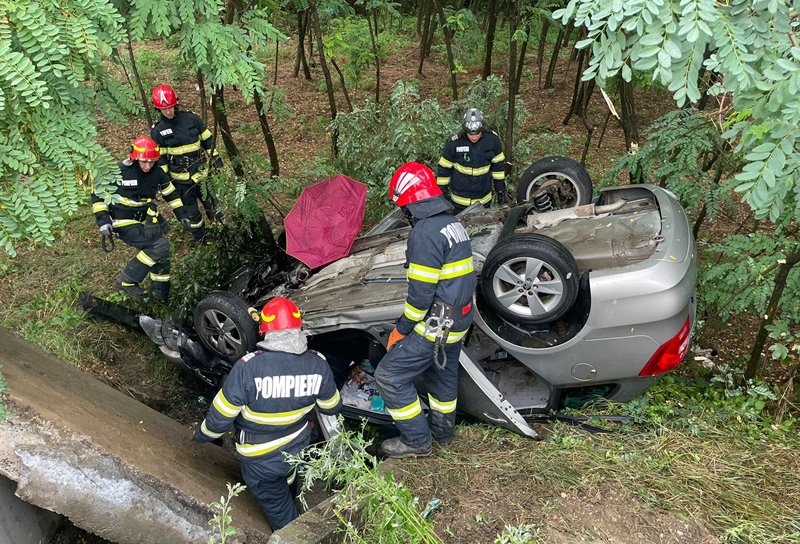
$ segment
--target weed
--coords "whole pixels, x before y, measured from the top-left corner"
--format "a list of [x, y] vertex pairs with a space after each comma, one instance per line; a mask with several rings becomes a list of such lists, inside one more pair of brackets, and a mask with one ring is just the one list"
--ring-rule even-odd
[[[0, 402], [0, 423], [8, 416], [8, 412], [2, 402]], [[8, 389], [7, 385], [3, 376], [0, 373], [0, 394], [5, 393]]]
[[230, 537], [234, 537], [237, 533], [236, 529], [232, 524], [233, 520], [231, 515], [232, 509], [230, 504], [231, 500], [241, 494], [247, 487], [238, 482], [234, 485], [227, 483], [227, 497], [221, 495], [219, 501], [213, 502], [209, 505], [215, 512], [215, 514], [208, 524], [212, 526], [213, 536], [209, 538], [208, 544], [225, 544]]
[[494, 544], [531, 544], [539, 541], [538, 537], [541, 532], [539, 528], [532, 524], [521, 524], [523, 525], [513, 526], [506, 525], [503, 530], [494, 541]]
[[336, 481], [343, 487], [334, 497], [335, 513], [343, 525], [347, 541], [360, 543], [375, 542], [404, 544], [417, 543], [441, 544], [443, 540], [434, 532], [432, 524], [421, 516], [419, 502], [406, 487], [395, 480], [392, 473], [377, 470], [377, 460], [366, 451], [372, 444], [357, 432], [344, 430], [340, 434], [324, 444], [309, 447], [297, 456], [289, 458], [289, 463], [298, 468], [302, 478], [300, 498], [303, 502], [303, 493], [310, 490], [315, 480]]

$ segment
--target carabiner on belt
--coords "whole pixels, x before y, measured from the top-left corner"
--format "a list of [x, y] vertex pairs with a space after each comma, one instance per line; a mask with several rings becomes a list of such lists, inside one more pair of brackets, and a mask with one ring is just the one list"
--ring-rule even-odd
[[[443, 370], [446, 366], [447, 362], [446, 350], [442, 349], [442, 344], [446, 345], [450, 330], [455, 321], [450, 317], [445, 315], [446, 309], [445, 305], [440, 305], [438, 314], [432, 314], [423, 322], [425, 323], [424, 336], [428, 338], [429, 334], [434, 336], [434, 364], [439, 370]], [[442, 354], [442, 362], [439, 361], [439, 355], [440, 349]], [[437, 308], [435, 304], [432, 309]]]

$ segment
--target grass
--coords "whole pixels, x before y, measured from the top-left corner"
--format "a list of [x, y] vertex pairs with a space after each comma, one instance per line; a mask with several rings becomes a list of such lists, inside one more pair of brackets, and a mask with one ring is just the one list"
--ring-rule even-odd
[[[401, 464], [400, 479], [421, 497], [437, 496], [453, 510], [436, 527], [441, 534], [453, 535], [446, 542], [456, 542], [468, 535], [502, 523], [533, 524], [545, 542], [558, 534], [571, 533], [573, 541], [589, 541], [611, 528], [580, 526], [566, 512], [577, 504], [599, 509], [593, 495], [603, 496], [599, 504], [610, 501], [612, 512], [635, 521], [669, 515], [663, 526], [675, 525], [679, 520], [690, 520], [726, 543], [800, 543], [800, 481], [795, 472], [800, 463], [799, 435], [792, 422], [771, 423], [767, 414], [757, 422], [741, 418], [739, 412], [722, 410], [706, 396], [705, 404], [691, 403], [692, 391], [674, 401], [685, 403], [686, 412], [697, 414], [693, 419], [678, 411], [669, 416], [660, 415], [643, 424], [625, 426], [611, 434], [595, 434], [559, 423], [545, 430], [546, 441], [536, 443], [505, 431], [478, 424], [458, 426], [456, 442], [451, 450], [441, 450], [431, 459]], [[668, 383], [663, 390], [657, 387], [646, 395], [654, 399], [675, 388]], [[717, 386], [699, 383], [695, 388], [713, 388]], [[594, 538], [581, 533], [596, 533]]]

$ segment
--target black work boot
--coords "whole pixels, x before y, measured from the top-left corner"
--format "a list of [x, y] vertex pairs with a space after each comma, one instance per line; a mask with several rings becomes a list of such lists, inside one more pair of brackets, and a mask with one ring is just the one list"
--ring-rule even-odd
[[426, 456], [431, 454], [432, 450], [430, 443], [428, 445], [420, 447], [413, 447], [406, 445], [399, 437], [383, 440], [378, 452], [387, 457], [392, 458], [421, 457]]
[[143, 300], [147, 298], [147, 292], [137, 283], [124, 281], [122, 277], [120, 277], [113, 282], [113, 286], [124, 293], [133, 298]]

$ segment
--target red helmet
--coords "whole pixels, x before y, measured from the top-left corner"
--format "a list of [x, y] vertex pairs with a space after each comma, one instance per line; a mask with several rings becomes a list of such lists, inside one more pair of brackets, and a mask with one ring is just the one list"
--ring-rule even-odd
[[433, 171], [425, 165], [414, 162], [408, 162], [399, 168], [391, 178], [389, 189], [389, 195], [392, 201], [401, 207], [409, 204], [442, 195], [442, 192], [438, 186]]
[[165, 109], [173, 107], [177, 105], [177, 96], [173, 88], [162, 84], [154, 88], [152, 92], [152, 98], [153, 104], [156, 109]]
[[295, 304], [287, 299], [280, 297], [276, 297], [265, 304], [261, 312], [261, 322], [258, 330], [262, 334], [269, 332], [292, 329], [297, 329], [302, 327], [301, 315], [299, 310]]
[[132, 143], [130, 157], [131, 160], [143, 160], [154, 161], [159, 159], [160, 155], [158, 146], [154, 140], [147, 136], [142, 135], [136, 138]]

